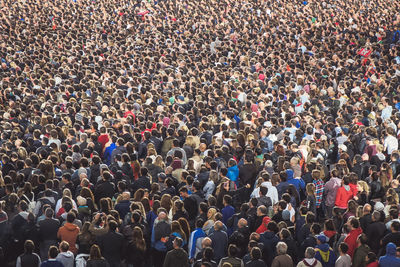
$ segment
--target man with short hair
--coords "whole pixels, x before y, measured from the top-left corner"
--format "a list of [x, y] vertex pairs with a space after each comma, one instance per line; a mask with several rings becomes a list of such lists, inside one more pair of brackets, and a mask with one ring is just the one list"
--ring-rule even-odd
[[164, 262], [163, 267], [188, 267], [189, 265], [188, 256], [187, 252], [183, 249], [182, 250], [183, 241], [180, 237], [176, 237], [173, 242], [173, 250], [169, 251], [166, 256]]
[[214, 259], [217, 263], [218, 262], [225, 256], [225, 252], [227, 248], [228, 244], [228, 237], [225, 231], [223, 231], [223, 224], [221, 221], [217, 221], [214, 225], [214, 229], [215, 231], [209, 236], [212, 242], [212, 247], [214, 250]]
[[352, 259], [352, 267], [361, 267], [365, 266], [365, 259], [368, 254], [370, 251], [370, 249], [367, 244], [367, 236], [364, 234], [360, 234], [357, 239], [357, 247], [354, 252]]
[[80, 230], [78, 226], [74, 224], [74, 222], [76, 218], [75, 214], [71, 211], [67, 214], [67, 221], [65, 225], [59, 228], [57, 235], [58, 239], [60, 239], [63, 241], [67, 241], [69, 245], [69, 250], [75, 254], [77, 253], [76, 241]]
[[40, 267], [64, 267], [62, 263], [56, 260], [56, 258], [59, 252], [57, 247], [55, 246], [50, 246], [48, 253], [48, 260], [45, 261], [41, 263]]
[[48, 253], [50, 246], [55, 245], [57, 242], [57, 235], [60, 225], [60, 221], [53, 218], [54, 212], [52, 208], [47, 208], [44, 213], [46, 217], [38, 223], [39, 225], [39, 239], [41, 240], [40, 245], [40, 255], [42, 259], [42, 260], [46, 260], [48, 255]]
[[105, 259], [107, 260], [111, 267], [120, 267], [121, 257], [124, 253], [123, 249], [125, 241], [123, 235], [116, 231], [118, 226], [117, 222], [112, 219], [109, 223], [109, 230], [107, 234], [102, 235], [97, 238], [97, 242], [100, 248]]
[[287, 254], [287, 249], [288, 247], [286, 243], [282, 242], [278, 242], [276, 246], [277, 255], [272, 262], [272, 263], [271, 267], [281, 267], [279, 266], [292, 267], [293, 265], [293, 261], [290, 255]]
[[56, 260], [57, 260], [62, 263], [64, 267], [74, 267], [74, 254], [70, 251], [69, 250], [69, 246], [68, 242], [64, 241], [62, 241], [59, 246], [60, 253], [57, 255]]

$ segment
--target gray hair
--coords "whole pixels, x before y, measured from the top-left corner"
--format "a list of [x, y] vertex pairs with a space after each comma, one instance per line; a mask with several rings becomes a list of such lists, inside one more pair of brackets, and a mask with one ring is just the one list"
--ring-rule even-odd
[[286, 254], [287, 250], [287, 248], [288, 248], [286, 243], [282, 242], [278, 242], [276, 246], [277, 252], [278, 255], [282, 255]]
[[316, 254], [314, 248], [312, 247], [308, 247], [305, 252], [305, 258], [310, 258], [308, 259], [314, 258], [315, 254]]

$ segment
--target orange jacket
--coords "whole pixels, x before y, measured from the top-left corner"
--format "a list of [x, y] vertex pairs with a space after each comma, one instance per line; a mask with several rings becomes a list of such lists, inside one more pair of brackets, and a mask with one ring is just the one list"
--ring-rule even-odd
[[67, 241], [69, 244], [69, 250], [75, 254], [77, 253], [76, 242], [78, 235], [80, 232], [79, 228], [77, 225], [70, 223], [67, 222], [64, 226], [60, 227], [57, 234], [57, 237], [63, 241]]

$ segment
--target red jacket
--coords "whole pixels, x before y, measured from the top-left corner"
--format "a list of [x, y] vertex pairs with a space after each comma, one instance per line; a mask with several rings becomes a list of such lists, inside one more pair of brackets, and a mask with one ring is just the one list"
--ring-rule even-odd
[[379, 267], [379, 265], [377, 261], [370, 263], [365, 267]]
[[346, 191], [345, 186], [343, 186], [339, 188], [336, 195], [335, 205], [340, 208], [343, 209], [347, 209], [347, 205], [349, 200], [353, 198], [353, 191], [352, 191], [350, 186], [348, 186], [349, 190], [347, 190]]
[[357, 247], [357, 240], [358, 236], [362, 233], [362, 229], [359, 227], [360, 228], [353, 229], [347, 236], [344, 241], [348, 246], [348, 250], [347, 254], [353, 257], [354, 252], [356, 247]]

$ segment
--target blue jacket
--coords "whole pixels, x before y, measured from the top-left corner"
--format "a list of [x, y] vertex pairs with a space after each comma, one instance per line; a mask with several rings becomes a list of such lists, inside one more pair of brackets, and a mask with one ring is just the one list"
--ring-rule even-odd
[[125, 218], [126, 214], [130, 211], [130, 204], [131, 206], [130, 200], [122, 200], [115, 205], [115, 210], [119, 212], [120, 218]]
[[260, 235], [260, 239], [259, 241], [264, 244], [263, 257], [264, 260], [267, 265], [267, 266], [271, 266], [271, 264], [273, 260], [276, 255], [276, 246], [279, 240], [277, 235], [273, 232], [269, 231], [267, 231]]
[[224, 225], [226, 225], [229, 218], [234, 215], [235, 211], [233, 207], [229, 205], [225, 207], [221, 210], [223, 217], [222, 221]]
[[191, 259], [195, 257], [197, 239], [206, 237], [206, 235], [202, 228], [197, 228], [196, 230], [191, 233], [189, 241], [188, 250], [189, 248], [189, 259]]
[[379, 258], [379, 266], [385, 266], [396, 267], [400, 267], [400, 258], [397, 258], [396, 255], [396, 245], [393, 243], [391, 242], [387, 244], [386, 249], [386, 255]]
[[299, 193], [303, 189], [305, 189], [305, 183], [303, 179], [301, 178], [294, 178], [294, 174], [293, 170], [289, 169], [287, 171], [286, 169], [287, 177], [287, 181], [289, 184], [293, 184], [296, 188]]
[[111, 143], [110, 146], [105, 149], [104, 154], [104, 161], [106, 165], [107, 163], [108, 167], [111, 163], [111, 158], [113, 150], [116, 148], [116, 144], [115, 143]]
[[316, 251], [315, 258], [321, 262], [323, 267], [334, 267], [335, 265], [336, 259], [336, 255], [335, 255], [333, 250], [329, 247], [329, 244], [325, 243], [321, 244], [316, 246]]
[[214, 260], [217, 262], [219, 262], [222, 258], [226, 256], [225, 251], [227, 250], [228, 244], [228, 237], [225, 231], [215, 231], [209, 236], [212, 241], [212, 247], [214, 250]]
[[238, 185], [239, 169], [237, 165], [235, 165], [230, 167], [229, 166], [227, 176], [231, 181], [235, 182], [238, 187]]

